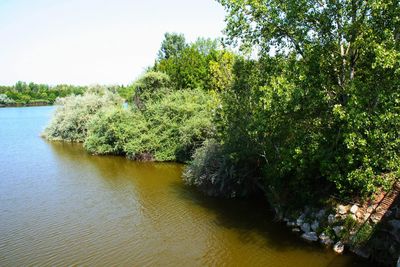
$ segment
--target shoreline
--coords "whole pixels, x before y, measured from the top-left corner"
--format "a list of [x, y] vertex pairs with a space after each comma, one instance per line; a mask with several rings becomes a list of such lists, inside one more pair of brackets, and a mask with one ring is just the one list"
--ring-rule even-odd
[[33, 103], [23, 103], [5, 104], [0, 104], [0, 108], [17, 107], [27, 107], [44, 106], [50, 106], [54, 105], [52, 103], [42, 102], [37, 102]]

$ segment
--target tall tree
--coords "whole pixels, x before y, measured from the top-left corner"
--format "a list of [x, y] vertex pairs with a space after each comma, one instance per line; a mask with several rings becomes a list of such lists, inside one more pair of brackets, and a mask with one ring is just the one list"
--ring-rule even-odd
[[178, 56], [187, 46], [184, 35], [183, 34], [171, 33], [165, 33], [163, 43], [162, 41], [161, 47], [158, 53], [158, 59], [160, 60]]
[[[226, 32], [229, 44], [240, 44], [243, 48], [258, 46], [261, 60], [270, 57], [280, 70], [267, 76], [261, 75], [253, 79], [247, 75], [245, 80], [236, 79], [231, 103], [225, 103], [226, 114], [232, 114], [248, 102], [248, 109], [253, 115], [247, 120], [234, 122], [234, 128], [242, 127], [255, 142], [261, 145], [266, 161], [265, 174], [272, 179], [292, 182], [297, 179], [296, 186], [304, 186], [307, 180], [314, 184], [320, 184], [321, 179], [331, 180], [339, 191], [365, 194], [371, 192], [394, 177], [399, 178], [400, 164], [400, 134], [399, 130], [400, 124], [400, 1], [393, 0], [218, 0], [228, 10]], [[274, 69], [273, 64], [259, 69]], [[253, 86], [250, 82], [262, 81]]]

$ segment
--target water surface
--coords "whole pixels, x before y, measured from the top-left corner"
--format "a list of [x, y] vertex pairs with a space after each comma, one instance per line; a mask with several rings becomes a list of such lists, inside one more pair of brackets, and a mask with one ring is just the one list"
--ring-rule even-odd
[[119, 157], [89, 156], [80, 145], [56, 142], [47, 142], [39, 136], [49, 119], [54, 107], [0, 108], [0, 266], [25, 266], [29, 265], [50, 266], [80, 265], [103, 266], [279, 266], [365, 266], [365, 262], [350, 255], [338, 256], [328, 250], [304, 242], [282, 225], [273, 221], [273, 216], [262, 200], [224, 200], [206, 197], [183, 184], [181, 178], [182, 165], [174, 164], [138, 163]]

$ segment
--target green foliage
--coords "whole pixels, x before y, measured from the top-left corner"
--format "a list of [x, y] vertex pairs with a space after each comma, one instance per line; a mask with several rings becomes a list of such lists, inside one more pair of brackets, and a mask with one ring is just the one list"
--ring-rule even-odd
[[172, 57], [176, 57], [180, 55], [180, 54], [184, 49], [187, 45], [183, 34], [171, 33], [165, 33], [163, 43], [162, 41], [161, 47], [158, 53], [158, 57], [161, 61], [163, 59], [168, 59]]
[[[232, 89], [222, 93], [222, 104], [216, 115], [218, 135], [225, 145], [242, 157], [246, 154], [259, 158], [265, 179], [266, 188], [271, 189], [284, 200], [295, 202], [309, 201], [312, 195], [339, 192], [344, 196], [369, 195], [379, 187], [390, 184], [391, 180], [398, 178], [400, 162], [400, 138], [398, 129], [400, 125], [399, 65], [400, 45], [398, 35], [398, 16], [400, 9], [398, 1], [349, 1], [323, 2], [310, 0], [298, 1], [239, 1], [221, 0], [220, 2], [228, 11], [226, 30], [230, 43], [239, 43], [248, 47], [258, 46], [260, 60], [237, 60], [234, 67], [234, 76]], [[269, 53], [273, 47], [274, 53]]]
[[360, 246], [364, 244], [369, 240], [375, 228], [368, 223], [366, 223], [361, 226], [361, 227], [357, 232], [353, 238], [351, 240], [352, 245], [355, 246]]
[[232, 85], [233, 79], [233, 69], [235, 62], [235, 55], [228, 51], [217, 51], [216, 54], [216, 59], [210, 60], [209, 65], [209, 89], [214, 90], [219, 92], [223, 90], [229, 89]]
[[170, 76], [173, 87], [177, 89], [193, 89], [197, 88], [206, 89], [212, 89], [215, 83], [220, 87], [225, 85], [230, 78], [223, 75], [230, 75], [229, 68], [232, 65], [229, 56], [229, 52], [222, 50], [218, 50], [218, 40], [200, 38], [195, 42], [185, 46], [177, 53], [168, 57], [161, 57], [160, 56], [153, 69], [157, 71], [164, 72]]
[[261, 186], [259, 182], [260, 177], [255, 167], [252, 163], [251, 159], [238, 160], [236, 155], [225, 150], [223, 146], [213, 139], [205, 140], [203, 145], [194, 152], [193, 159], [185, 170], [183, 175], [186, 182], [197, 187], [205, 193], [212, 196], [239, 197], [245, 196], [260, 190]]
[[15, 101], [7, 96], [6, 94], [0, 94], [0, 104], [5, 104], [3, 105], [11, 104], [15, 103]]
[[84, 142], [84, 146], [86, 150], [93, 154], [107, 154], [124, 155], [126, 151], [126, 145], [131, 139], [140, 137], [147, 132], [147, 129], [145, 121], [141, 113], [119, 107], [102, 108], [88, 123], [87, 137]]
[[100, 109], [121, 105], [122, 101], [120, 97], [108, 91], [104, 91], [103, 94], [95, 94], [88, 92], [83, 95], [65, 97], [57, 100], [56, 105], [58, 105], [57, 110], [56, 110], [50, 123], [44, 131], [43, 136], [50, 140], [59, 140], [75, 142], [83, 142], [87, 136], [88, 124]]
[[144, 103], [152, 98], [159, 97], [171, 88], [171, 81], [170, 77], [166, 74], [161, 72], [149, 71], [139, 78], [132, 86], [132, 91], [133, 99], [138, 108], [142, 108], [144, 105]]
[[212, 98], [208, 93], [198, 90], [182, 90], [169, 92], [161, 96], [150, 98], [146, 103], [146, 109], [142, 110], [135, 107], [128, 109], [123, 109], [119, 104], [120, 100], [115, 94], [107, 93], [100, 95], [87, 93], [83, 96], [71, 96], [59, 101], [60, 106], [57, 110], [50, 125], [46, 129], [44, 135], [51, 140], [60, 140], [84, 142], [84, 146], [91, 154], [106, 154], [125, 155], [130, 158], [163, 161], [188, 161], [193, 152], [204, 140], [212, 135], [212, 116], [210, 110], [212, 103]]
[[8, 105], [16, 103], [21, 104], [25, 104], [43, 102], [51, 104], [59, 97], [64, 97], [68, 95], [81, 95], [87, 88], [87, 87], [67, 85], [61, 85], [51, 86], [44, 84], [36, 84], [32, 82], [28, 84], [24, 82], [19, 81], [13, 86], [0, 86], [0, 94], [4, 94], [13, 101], [8, 103]]
[[171, 92], [160, 99], [150, 99], [146, 104], [146, 109], [143, 113], [147, 126], [148, 132], [129, 141], [126, 146], [126, 153], [131, 157], [138, 157], [142, 152], [150, 153], [158, 161], [187, 161], [190, 157], [194, 149], [198, 147], [204, 140], [212, 134], [211, 113], [209, 112], [212, 103], [211, 98], [207, 93], [199, 90], [183, 90]]

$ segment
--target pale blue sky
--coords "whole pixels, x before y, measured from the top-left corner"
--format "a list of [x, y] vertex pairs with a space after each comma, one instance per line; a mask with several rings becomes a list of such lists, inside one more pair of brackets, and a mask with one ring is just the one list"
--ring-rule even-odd
[[0, 85], [10, 85], [19, 80], [31, 82], [54, 84], [62, 83], [77, 84], [128, 84], [143, 72], [144, 68], [153, 63], [165, 32], [176, 32], [185, 34], [188, 41], [193, 41], [198, 37], [221, 37], [224, 26], [224, 9], [214, 0], [57, 0], [0, 0]]

